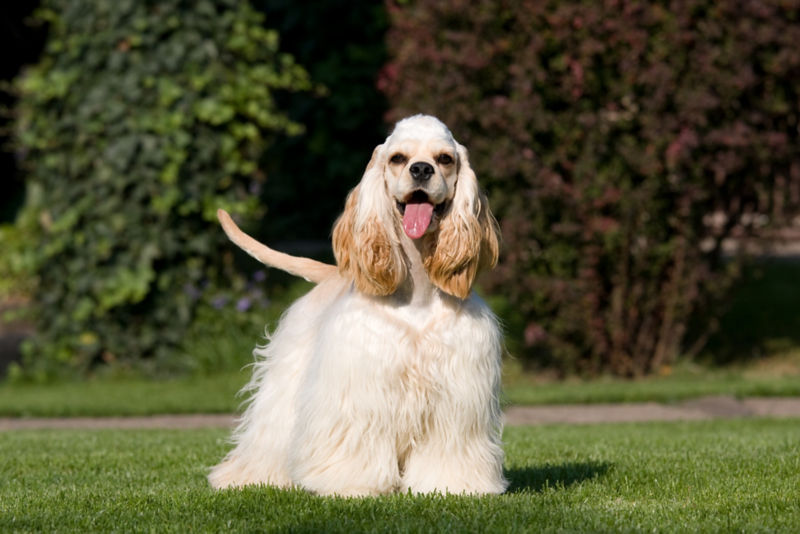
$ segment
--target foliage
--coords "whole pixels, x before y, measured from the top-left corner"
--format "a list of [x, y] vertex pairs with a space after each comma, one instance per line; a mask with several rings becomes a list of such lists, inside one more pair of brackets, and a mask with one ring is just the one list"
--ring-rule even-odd
[[278, 52], [278, 34], [261, 26], [264, 19], [245, 2], [230, 0], [121, 2], [48, 0], [38, 15], [50, 24], [46, 49], [39, 63], [19, 80], [18, 141], [24, 152], [28, 175], [26, 203], [18, 225], [28, 241], [22, 251], [38, 276], [35, 297], [38, 335], [26, 351], [27, 370], [41, 377], [53, 372], [83, 373], [98, 361], [135, 366], [144, 359], [167, 358], [184, 337], [198, 303], [197, 288], [214, 288], [219, 277], [234, 277], [230, 253], [220, 254], [225, 239], [215, 223], [215, 210], [220, 206], [240, 215], [256, 215], [258, 200], [251, 192], [265, 179], [257, 164], [261, 154], [277, 134], [297, 134], [303, 129], [278, 109], [273, 92], [310, 89], [307, 73], [288, 55]]
[[[312, 285], [304, 280], [292, 277], [286, 286], [280, 284], [279, 276], [273, 276], [265, 286], [266, 273], [262, 270], [256, 270], [249, 280], [238, 279], [231, 290], [208, 293], [202, 296], [203, 304], [199, 306], [193, 322], [177, 354], [173, 355], [170, 365], [178, 374], [211, 375], [224, 372], [240, 370], [253, 362], [253, 348], [266, 342], [266, 333], [274, 331], [283, 312], [298, 298], [308, 292]], [[171, 370], [162, 365], [161, 371]]]
[[0, 32], [0, 49], [13, 52], [0, 55], [0, 224], [13, 221], [22, 203], [24, 192], [24, 178], [17, 172], [16, 159], [12, 142], [13, 118], [11, 111], [15, 98], [11, 80], [18, 75], [23, 66], [35, 62], [41, 53], [44, 41], [44, 32], [42, 27], [27, 23], [39, 2], [15, 2], [4, 5], [2, 32]]
[[278, 95], [277, 100], [290, 117], [306, 126], [306, 134], [276, 140], [264, 154], [263, 164], [269, 178], [264, 185], [260, 199], [267, 212], [259, 235], [272, 242], [300, 239], [325, 240], [329, 237], [333, 222], [343, 208], [345, 195], [359, 180], [374, 148], [385, 136], [384, 114], [386, 110], [385, 98], [375, 87], [377, 73], [386, 60], [384, 37], [387, 25], [385, 9], [380, 1], [350, 2], [345, 10], [338, 0], [317, 0], [302, 2], [291, 0], [251, 0], [254, 7], [266, 13], [268, 25], [280, 31], [282, 47], [307, 68], [313, 80], [325, 86], [325, 94], [304, 92]]
[[[16, 297], [23, 299], [33, 291], [34, 283], [30, 274], [33, 266], [30, 255], [9, 252], [24, 250], [30, 242], [27, 236], [15, 226], [8, 224], [0, 224], [0, 247], [5, 253], [0, 255], [0, 303]], [[0, 316], [0, 322], [4, 318]]]
[[693, 314], [710, 320], [716, 312], [709, 299], [720, 292], [736, 262], [723, 262], [722, 247], [727, 238], [747, 236], [764, 224], [785, 224], [800, 205], [800, 23], [799, 2], [758, 1], [752, 2], [690, 0], [665, 3], [561, 1], [513, 3], [417, 0], [390, 5], [389, 62], [379, 80], [393, 107], [392, 118], [419, 111], [437, 113], [471, 150], [473, 162], [502, 221], [506, 252], [486, 288], [506, 295], [521, 325], [522, 353], [531, 360], [585, 373], [607, 371], [626, 376], [658, 371], [688, 347], [687, 325]]
[[298, 489], [282, 490], [262, 486], [223, 491], [214, 491], [206, 482], [207, 467], [220, 459], [227, 447], [222, 429], [166, 430], [96, 430], [24, 431], [0, 433], [0, 530], [7, 532], [339, 532], [688, 532], [793, 532], [800, 521], [800, 427], [794, 422], [747, 420], [731, 422], [618, 425], [592, 425], [509, 428], [504, 435], [510, 488], [506, 495], [480, 497], [461, 495], [399, 495], [365, 498], [320, 497]]
[[716, 364], [726, 365], [749, 361], [762, 363], [772, 358], [794, 354], [800, 355], [800, 267], [800, 263], [794, 259], [777, 259], [749, 262], [742, 271], [742, 277], [728, 296], [725, 312], [717, 319], [718, 326], [709, 339], [699, 356]]

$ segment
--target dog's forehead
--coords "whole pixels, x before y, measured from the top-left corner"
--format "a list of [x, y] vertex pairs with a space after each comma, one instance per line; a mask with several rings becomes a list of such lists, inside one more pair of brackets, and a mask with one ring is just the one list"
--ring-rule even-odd
[[391, 144], [398, 143], [406, 140], [423, 141], [440, 140], [451, 144], [455, 143], [452, 134], [445, 124], [435, 117], [426, 115], [416, 115], [404, 119], [398, 122], [391, 134], [386, 140]]

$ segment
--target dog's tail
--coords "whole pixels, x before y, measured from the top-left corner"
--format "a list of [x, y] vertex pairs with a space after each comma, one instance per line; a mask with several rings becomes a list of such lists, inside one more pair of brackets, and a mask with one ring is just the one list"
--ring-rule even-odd
[[293, 275], [301, 277], [313, 283], [319, 283], [337, 273], [337, 268], [333, 265], [324, 263], [308, 258], [294, 256], [276, 251], [259, 242], [239, 229], [227, 212], [218, 208], [217, 215], [224, 231], [231, 241], [255, 259], [269, 266], [283, 270]]

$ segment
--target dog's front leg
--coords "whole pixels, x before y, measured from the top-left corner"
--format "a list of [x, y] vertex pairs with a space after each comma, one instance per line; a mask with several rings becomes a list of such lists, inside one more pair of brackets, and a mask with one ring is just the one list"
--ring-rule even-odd
[[461, 314], [455, 322], [443, 331], [442, 342], [447, 347], [444, 366], [435, 393], [431, 398], [425, 432], [409, 451], [405, 462], [401, 489], [415, 493], [427, 493], [437, 491], [444, 493], [494, 494], [503, 493], [507, 485], [503, 475], [503, 451], [501, 446], [502, 414], [499, 404], [501, 357], [500, 331], [494, 318], [488, 310], [478, 306]]
[[361, 496], [388, 494], [399, 487], [400, 480], [395, 439], [387, 431], [389, 427], [382, 417], [368, 406], [352, 406], [335, 413], [336, 405], [324, 406], [317, 404], [313, 410], [306, 410], [299, 414], [300, 421], [293, 436], [289, 462], [291, 476], [294, 483], [312, 492], [322, 495]]
[[297, 397], [297, 415], [289, 446], [289, 472], [294, 483], [312, 492], [325, 495], [376, 495], [389, 493], [399, 488], [400, 478], [397, 458], [396, 427], [393, 396], [387, 387], [389, 370], [386, 363], [391, 357], [386, 354], [391, 348], [382, 337], [363, 327], [364, 319], [361, 314], [340, 312], [333, 315], [337, 318], [320, 330], [316, 353]]

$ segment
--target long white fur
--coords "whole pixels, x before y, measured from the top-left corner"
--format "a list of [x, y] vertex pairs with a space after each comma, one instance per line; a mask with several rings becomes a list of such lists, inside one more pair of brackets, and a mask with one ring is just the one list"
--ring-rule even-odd
[[[257, 348], [253, 378], [246, 388], [253, 394], [233, 436], [234, 447], [208, 477], [215, 488], [261, 484], [283, 487], [298, 486], [322, 495], [375, 495], [398, 491], [484, 494], [504, 492], [506, 485], [502, 472], [503, 454], [501, 444], [502, 416], [498, 402], [502, 338], [495, 316], [474, 292], [462, 300], [434, 287], [426, 277], [417, 246], [401, 232], [395, 232], [406, 264], [407, 282], [395, 294], [381, 297], [359, 293], [349, 277], [312, 264], [313, 273], [324, 272], [317, 285], [288, 309], [266, 346]], [[450, 131], [433, 117], [415, 116], [396, 125], [395, 133], [423, 140], [433, 137], [453, 140]], [[382, 149], [390, 149], [391, 135]]]

